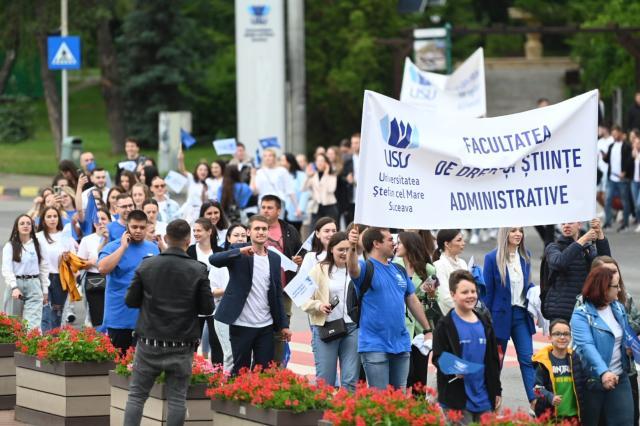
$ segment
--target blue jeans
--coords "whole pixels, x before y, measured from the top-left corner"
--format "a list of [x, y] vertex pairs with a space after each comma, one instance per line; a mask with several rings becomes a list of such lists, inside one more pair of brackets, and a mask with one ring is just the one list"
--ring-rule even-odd
[[635, 215], [636, 219], [637, 222], [640, 223], [640, 182], [632, 181], [631, 184], [631, 190], [634, 202]]
[[67, 297], [67, 293], [62, 288], [59, 274], [50, 273], [49, 276], [50, 283], [48, 296], [49, 300], [48, 304], [43, 307], [42, 312], [42, 324], [41, 328], [43, 333], [61, 326], [64, 307]]
[[134, 358], [132, 378], [124, 416], [124, 426], [138, 426], [141, 422], [144, 406], [150, 391], [158, 375], [164, 370], [166, 376], [166, 394], [168, 406], [167, 425], [176, 426], [183, 425], [186, 417], [186, 397], [190, 382], [193, 357], [193, 346], [177, 347], [153, 347], [140, 342], [137, 346]]
[[406, 382], [409, 370], [410, 352], [406, 352], [395, 354], [380, 352], [365, 352], [360, 353], [361, 361], [365, 371], [368, 385], [375, 388], [382, 389], [386, 389], [388, 385], [392, 385], [395, 389], [404, 389], [406, 386]]
[[330, 342], [324, 342], [320, 339], [318, 326], [312, 326], [312, 346], [314, 357], [316, 372], [316, 377], [322, 379], [325, 383], [333, 386], [336, 382], [337, 368], [338, 360], [340, 364], [340, 385], [350, 391], [354, 392], [359, 375], [360, 365], [357, 349], [358, 345], [358, 329], [356, 323], [350, 323], [345, 326], [347, 326], [347, 335], [343, 337]]
[[630, 184], [628, 180], [617, 182], [608, 179], [605, 204], [605, 226], [609, 226], [613, 223], [612, 212], [612, 204], [613, 198], [617, 195], [620, 197], [623, 205], [623, 226], [628, 226], [629, 222], [629, 216], [631, 211], [631, 207], [629, 202]]
[[599, 418], [608, 426], [625, 426], [634, 424], [634, 407], [630, 382], [627, 374], [622, 374], [619, 378], [618, 385], [612, 390], [605, 390], [602, 386], [601, 382], [599, 378], [591, 378], [587, 386], [587, 390], [584, 394], [584, 406], [581, 411], [581, 416], [582, 424], [586, 426], [595, 426], [599, 424]]
[[[535, 370], [532, 363], [533, 347], [532, 337], [527, 324], [527, 317], [528, 313], [523, 307], [512, 306], [511, 338], [515, 347], [517, 353], [517, 357], [527, 397], [529, 402], [533, 401], [535, 397], [533, 389], [535, 384]], [[506, 351], [509, 339], [497, 339], [497, 342], [501, 349], [502, 353], [506, 355]]]

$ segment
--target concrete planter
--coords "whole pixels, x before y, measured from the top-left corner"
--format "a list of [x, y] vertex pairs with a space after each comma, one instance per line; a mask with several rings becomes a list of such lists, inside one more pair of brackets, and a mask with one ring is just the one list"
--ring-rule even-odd
[[267, 425], [272, 426], [316, 426], [323, 415], [324, 410], [312, 410], [300, 413], [295, 413], [289, 410], [267, 409], [260, 408], [249, 404], [232, 401], [220, 400], [215, 399], [211, 401], [211, 407], [213, 411], [213, 425], [236, 426]]
[[57, 362], [51, 363], [39, 360], [35, 357], [15, 352], [16, 378], [16, 396], [15, 419], [33, 425], [58, 426], [93, 425], [98, 426], [109, 425], [109, 409], [110, 393], [108, 373], [114, 366], [113, 362]]
[[[187, 414], [184, 425], [193, 426], [211, 426], [213, 415], [210, 408], [209, 399], [206, 395], [207, 384], [198, 384], [189, 386], [186, 403], [187, 409]], [[165, 426], [169, 407], [166, 399], [166, 385], [155, 383], [151, 390], [143, 411], [142, 424], [146, 426]], [[118, 426], [123, 424], [125, 409], [129, 391], [130, 377], [119, 376], [113, 371], [109, 371], [111, 390], [110, 425]]]
[[15, 344], [13, 343], [6, 343], [4, 344], [0, 344], [0, 410], [11, 410], [14, 408], [16, 399], [16, 391], [15, 368], [14, 360]]

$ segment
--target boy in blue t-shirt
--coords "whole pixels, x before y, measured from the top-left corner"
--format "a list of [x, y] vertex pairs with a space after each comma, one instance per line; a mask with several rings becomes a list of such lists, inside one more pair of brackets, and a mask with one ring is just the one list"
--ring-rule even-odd
[[[438, 369], [437, 375], [438, 401], [445, 409], [462, 410], [464, 417], [463, 424], [479, 420], [482, 414], [497, 410], [501, 403], [501, 386], [499, 376], [499, 358], [497, 345], [490, 319], [474, 310], [478, 299], [477, 288], [472, 274], [465, 270], [456, 270], [450, 276], [449, 287], [455, 306], [438, 324], [434, 332], [433, 349], [433, 363]], [[444, 373], [439, 367], [438, 360], [445, 351], [471, 363], [481, 364], [485, 367], [477, 373], [461, 375], [452, 375]]]

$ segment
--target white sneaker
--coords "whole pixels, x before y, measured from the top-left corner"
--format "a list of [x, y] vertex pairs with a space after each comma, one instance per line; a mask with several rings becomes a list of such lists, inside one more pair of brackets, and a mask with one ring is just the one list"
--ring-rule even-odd
[[473, 233], [471, 236], [470, 241], [469, 239], [469, 244], [474, 245], [478, 244], [480, 239], [478, 235], [479, 234]]
[[635, 233], [640, 233], [640, 223], [634, 230]]

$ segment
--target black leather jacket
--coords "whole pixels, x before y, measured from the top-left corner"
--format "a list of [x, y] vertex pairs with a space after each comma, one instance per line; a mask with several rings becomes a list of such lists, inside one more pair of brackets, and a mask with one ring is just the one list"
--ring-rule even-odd
[[171, 341], [191, 342], [200, 339], [198, 315], [211, 315], [213, 311], [213, 303], [206, 265], [191, 258], [181, 249], [171, 247], [157, 256], [145, 259], [138, 268], [127, 292], [125, 302], [131, 308], [141, 308], [135, 330], [137, 335], [144, 338]]

